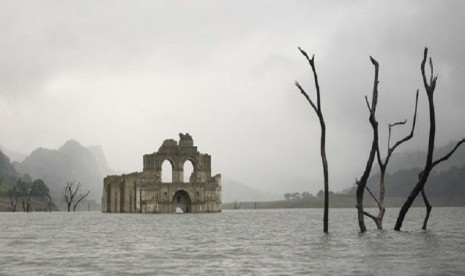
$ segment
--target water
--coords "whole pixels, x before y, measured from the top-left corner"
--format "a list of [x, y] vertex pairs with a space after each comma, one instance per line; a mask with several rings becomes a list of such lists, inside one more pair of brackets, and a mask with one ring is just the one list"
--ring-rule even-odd
[[398, 209], [388, 209], [384, 225], [390, 230], [376, 231], [371, 221], [367, 220], [369, 231], [363, 235], [358, 233], [355, 209], [330, 209], [330, 235], [322, 234], [321, 209], [239, 210], [213, 214], [152, 215], [144, 214], [102, 214], [98, 212], [64, 213], [0, 213], [0, 275], [318, 275], [465, 275], [464, 253], [465, 245], [465, 221], [463, 217], [465, 208], [434, 208], [430, 222], [431, 231], [419, 231], [425, 211], [421, 208], [413, 208], [409, 214], [403, 232], [391, 231]]

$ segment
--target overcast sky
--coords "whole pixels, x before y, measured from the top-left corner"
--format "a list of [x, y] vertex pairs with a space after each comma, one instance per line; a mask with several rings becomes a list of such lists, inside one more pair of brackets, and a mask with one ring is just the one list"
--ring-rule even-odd
[[165, 138], [178, 138], [178, 132], [190, 132], [200, 152], [212, 154], [213, 174], [219, 173], [256, 189], [280, 194], [287, 191], [317, 191], [322, 188], [322, 174], [319, 147], [320, 131], [317, 117], [293, 84], [298, 79], [311, 96], [315, 97], [309, 65], [298, 50], [297, 45], [315, 56], [322, 94], [322, 105], [328, 128], [328, 153], [331, 189], [336, 191], [352, 185], [355, 177], [360, 177], [368, 155], [371, 132], [364, 96], [372, 94], [373, 68], [369, 60], [370, 54], [380, 62], [379, 117], [382, 137], [387, 135], [385, 125], [389, 122], [412, 118], [415, 90], [420, 89], [419, 123], [414, 141], [401, 147], [402, 151], [426, 148], [427, 117], [425, 95], [421, 82], [420, 65], [424, 46], [429, 46], [439, 78], [436, 95], [438, 126], [437, 145], [465, 136], [465, 90], [465, 1], [207, 1], [0, 1], [0, 142], [6, 149], [28, 153], [38, 147], [56, 149], [71, 137], [86, 146], [101, 145], [112, 168], [120, 172], [142, 171], [142, 154], [155, 152]]

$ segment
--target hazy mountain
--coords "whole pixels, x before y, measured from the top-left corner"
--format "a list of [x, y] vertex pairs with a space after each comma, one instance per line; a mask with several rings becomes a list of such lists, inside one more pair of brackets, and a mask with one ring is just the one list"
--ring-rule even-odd
[[11, 163], [10, 164], [10, 160], [0, 149], [0, 182], [9, 183], [11, 184], [15, 182], [18, 176], [18, 174]]
[[91, 147], [91, 150], [83, 146], [78, 142], [74, 140], [69, 140], [63, 146], [56, 150], [41, 148], [35, 150], [20, 163], [16, 161], [15, 166], [18, 172], [23, 173], [29, 173], [34, 179], [38, 178], [43, 179], [49, 188], [52, 196], [57, 200], [61, 199], [62, 188], [67, 181], [75, 180], [80, 182], [84, 190], [90, 189], [89, 199], [93, 199], [100, 203], [102, 192], [103, 179], [110, 170], [107, 164], [102, 150], [97, 147]]
[[19, 152], [13, 151], [10, 150], [5, 148], [1, 145], [0, 144], [0, 149], [3, 153], [9, 157], [10, 162], [21, 162], [25, 159], [27, 155]]
[[[452, 205], [465, 205], [465, 165], [459, 168], [454, 166], [441, 171], [434, 171], [431, 173], [425, 186], [426, 194], [433, 205], [440, 205], [446, 203]], [[386, 174], [385, 184], [386, 188], [386, 197], [397, 197], [406, 198], [410, 193], [417, 181], [420, 170], [419, 168], [411, 168], [413, 169], [400, 170], [390, 174]], [[375, 195], [379, 195], [379, 173], [375, 173], [369, 180], [367, 185]], [[356, 186], [354, 186], [349, 192], [349, 194], [355, 195]], [[369, 193], [365, 193], [365, 197], [370, 197]], [[419, 195], [420, 201], [421, 199], [421, 195]]]
[[[392, 157], [388, 165], [388, 172], [395, 172], [401, 170], [416, 168], [423, 168], [425, 164], [426, 160], [426, 151], [407, 151], [403, 152], [395, 152]], [[441, 171], [446, 170], [454, 166], [456, 167], [460, 167], [465, 165], [465, 146], [461, 145], [457, 150], [448, 160], [442, 163], [435, 168], [436, 171]], [[440, 158], [446, 154], [456, 145], [456, 141], [451, 142], [444, 146], [439, 147], [438, 146], [434, 152], [434, 159]], [[374, 168], [376, 168], [375, 171], [378, 171], [377, 167], [376, 162]]]
[[109, 166], [102, 147], [98, 145], [94, 146], [88, 146], [87, 148], [92, 154], [97, 162], [99, 172], [102, 172], [105, 176], [107, 175], [111, 175], [115, 173]]
[[225, 203], [233, 202], [238, 201], [236, 202], [251, 201], [259, 201], [268, 200], [274, 196], [265, 194], [249, 187], [240, 182], [230, 179], [222, 179], [222, 202]]

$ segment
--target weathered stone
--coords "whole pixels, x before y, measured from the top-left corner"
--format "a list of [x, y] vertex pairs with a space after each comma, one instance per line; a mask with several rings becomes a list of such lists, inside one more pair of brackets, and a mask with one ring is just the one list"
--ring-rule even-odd
[[[143, 171], [126, 175], [116, 176], [107, 176], [104, 180], [104, 186], [102, 200], [102, 212], [115, 213], [174, 213], [177, 207], [186, 212], [198, 213], [209, 212], [221, 212], [221, 174], [211, 177], [211, 157], [207, 154], [201, 154], [193, 144], [193, 138], [187, 133], [185, 135], [181, 134], [179, 144], [173, 139], [165, 140], [157, 152], [143, 156]], [[162, 170], [162, 165], [165, 160], [170, 161], [172, 168], [172, 183], [163, 183], [161, 178]], [[193, 173], [188, 178], [190, 182], [183, 182], [184, 164], [190, 161], [193, 166]]]

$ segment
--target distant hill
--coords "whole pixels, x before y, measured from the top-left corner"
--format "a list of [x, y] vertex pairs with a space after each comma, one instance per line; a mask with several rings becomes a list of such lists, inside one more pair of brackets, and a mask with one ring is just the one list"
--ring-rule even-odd
[[[430, 175], [426, 184], [425, 190], [430, 200], [433, 204], [437, 203], [443, 205], [448, 201], [454, 205], [465, 205], [465, 147], [461, 146], [451, 157], [450, 159], [442, 163], [435, 168]], [[388, 166], [388, 172], [385, 179], [386, 191], [386, 197], [406, 198], [413, 188], [417, 181], [418, 175], [425, 164], [426, 160], [426, 152], [422, 151], [411, 151], [405, 152], [394, 153], [392, 158]], [[367, 186], [377, 195], [379, 192], [379, 170], [375, 160], [372, 176], [369, 178]], [[448, 144], [438, 148], [434, 151], [434, 158], [440, 158], [449, 152], [457, 142], [451, 142]], [[348, 194], [355, 195], [356, 186], [349, 188]]]
[[[426, 151], [406, 151], [402, 152], [395, 152], [392, 157], [388, 165], [388, 172], [395, 172], [401, 170], [416, 168], [423, 168], [425, 164], [426, 160]], [[461, 167], [465, 165], [465, 146], [461, 145], [457, 150], [450, 158], [450, 159], [442, 163], [435, 168], [436, 171], [441, 171], [446, 170], [452, 167]], [[452, 141], [446, 145], [441, 147], [437, 147], [434, 152], [434, 159], [440, 158], [446, 154], [456, 145], [457, 141]], [[378, 171], [377, 166], [374, 166], [374, 171]]]
[[103, 151], [102, 147], [97, 145], [98, 146], [88, 146], [87, 148], [92, 154], [97, 162], [98, 167], [98, 171], [103, 173], [105, 176], [108, 175], [112, 175], [116, 173], [108, 166], [107, 160]]
[[240, 182], [230, 179], [222, 179], [222, 202], [226, 203], [229, 202], [233, 202], [238, 201], [236, 202], [249, 201], [261, 201], [271, 197], [251, 188]]
[[15, 183], [16, 180], [18, 176], [18, 174], [11, 163], [9, 157], [7, 156], [0, 150], [0, 183], [6, 183], [11, 184]]
[[78, 142], [74, 140], [69, 140], [63, 146], [56, 150], [41, 148], [35, 150], [20, 163], [16, 162], [15, 167], [19, 173], [29, 173], [31, 177], [43, 179], [50, 189], [51, 195], [57, 202], [61, 200], [62, 188], [67, 181], [75, 180], [81, 182], [83, 190], [90, 189], [89, 199], [94, 199], [99, 203], [101, 199], [103, 178], [111, 171], [100, 147], [91, 147], [90, 149], [83, 146]]
[[[425, 186], [426, 193], [433, 205], [442, 205], [447, 204], [465, 206], [465, 165], [459, 168], [454, 166], [446, 170], [440, 171], [434, 171], [431, 173]], [[386, 175], [385, 183], [386, 187], [386, 197], [406, 198], [413, 188], [416, 183], [421, 170], [418, 168], [411, 168], [413, 169], [402, 170]], [[374, 194], [378, 196], [379, 190], [379, 172], [370, 178], [367, 185]], [[355, 195], [356, 186], [349, 191], [350, 195]], [[365, 194], [368, 198], [369, 194]]]

